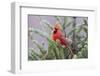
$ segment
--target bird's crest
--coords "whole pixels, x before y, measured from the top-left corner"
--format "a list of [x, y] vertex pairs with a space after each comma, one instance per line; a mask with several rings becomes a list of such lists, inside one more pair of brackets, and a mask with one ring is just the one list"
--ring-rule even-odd
[[56, 22], [54, 26], [54, 28], [61, 30], [62, 30], [61, 24], [58, 22]]

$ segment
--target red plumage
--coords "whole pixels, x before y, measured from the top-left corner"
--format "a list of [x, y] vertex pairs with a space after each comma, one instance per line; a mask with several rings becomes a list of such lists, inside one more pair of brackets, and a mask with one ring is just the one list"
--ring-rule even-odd
[[59, 41], [62, 46], [64, 46], [64, 47], [69, 49], [71, 55], [71, 59], [72, 58], [74, 54], [73, 53], [72, 49], [68, 46], [68, 39], [65, 37], [63, 31], [62, 33], [62, 28], [60, 23], [59, 22], [55, 24], [54, 29], [52, 35], [52, 40], [55, 41]]
[[61, 25], [60, 24], [56, 24], [56, 27], [55, 25], [54, 30], [52, 35], [52, 39], [55, 41], [59, 40], [61, 45], [64, 45], [66, 48], [68, 44], [68, 42], [66, 38], [65, 39], [63, 32], [61, 30]]

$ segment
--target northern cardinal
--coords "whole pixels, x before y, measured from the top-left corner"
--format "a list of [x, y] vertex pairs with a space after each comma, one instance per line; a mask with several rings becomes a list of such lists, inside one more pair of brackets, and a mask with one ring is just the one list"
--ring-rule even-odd
[[73, 53], [71, 49], [68, 45], [69, 45], [69, 39], [65, 37], [63, 31], [62, 33], [62, 28], [60, 23], [58, 22], [56, 22], [55, 26], [54, 24], [54, 29], [52, 35], [52, 40], [55, 41], [59, 41], [61, 45], [65, 47], [66, 48], [68, 48], [71, 54], [72, 56], [73, 54]]
[[64, 35], [63, 31], [62, 33], [62, 28], [60, 23], [58, 22], [54, 25], [54, 29], [52, 35], [52, 39], [55, 41], [59, 41], [61, 45], [62, 45], [67, 48], [68, 45], [68, 41]]

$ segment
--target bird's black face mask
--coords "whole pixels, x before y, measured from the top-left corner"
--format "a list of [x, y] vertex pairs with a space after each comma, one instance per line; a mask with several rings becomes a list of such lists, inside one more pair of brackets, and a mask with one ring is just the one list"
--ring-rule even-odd
[[57, 32], [57, 28], [54, 28], [53, 34], [55, 34]]

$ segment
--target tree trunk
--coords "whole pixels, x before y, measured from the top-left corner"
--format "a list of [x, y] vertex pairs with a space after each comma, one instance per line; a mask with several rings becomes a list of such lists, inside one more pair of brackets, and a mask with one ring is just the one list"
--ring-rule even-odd
[[[73, 49], [72, 49], [74, 53], [77, 53], [76, 48], [77, 50], [76, 38], [76, 33], [74, 29], [73, 31], [73, 37], [72, 35], [73, 44], [72, 45]], [[73, 30], [76, 26], [76, 17], [73, 17], [73, 28], [72, 26]]]

